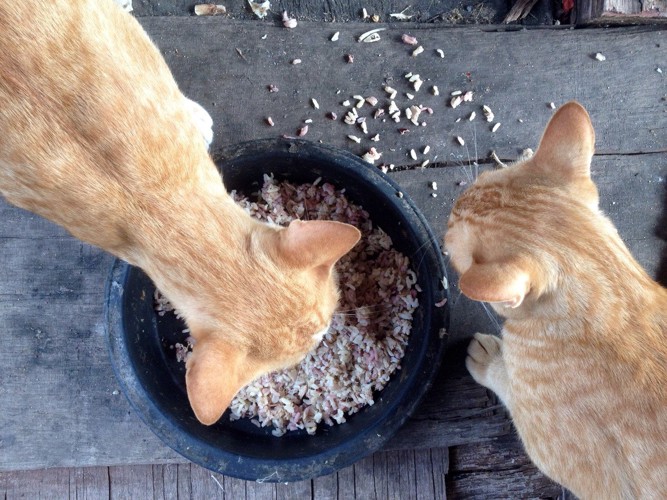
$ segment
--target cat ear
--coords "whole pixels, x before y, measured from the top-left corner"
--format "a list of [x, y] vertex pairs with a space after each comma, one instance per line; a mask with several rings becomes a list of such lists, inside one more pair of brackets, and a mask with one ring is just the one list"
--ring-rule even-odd
[[287, 228], [280, 232], [279, 248], [282, 256], [298, 265], [305, 267], [317, 267], [321, 266], [332, 267], [339, 259], [353, 248], [361, 237], [360, 231], [352, 225], [331, 221], [304, 221], [296, 220], [291, 222]]
[[202, 424], [211, 425], [218, 421], [231, 402], [236, 393], [246, 382], [243, 376], [243, 369], [245, 357], [244, 353], [222, 341], [215, 339], [198, 340], [186, 362], [186, 386], [189, 402], [197, 418]]
[[578, 102], [572, 101], [559, 108], [549, 122], [544, 132], [537, 151], [533, 157], [532, 161], [536, 166], [548, 169], [550, 174], [558, 174], [566, 180], [570, 180], [583, 177], [590, 178], [590, 165], [594, 150], [595, 135], [590, 118], [586, 110]]
[[474, 300], [493, 303], [500, 303], [512, 309], [520, 306], [531, 287], [531, 280], [529, 270], [523, 268], [519, 263], [511, 262], [491, 262], [487, 263], [473, 263], [471, 267], [460, 276], [459, 287], [464, 295]]

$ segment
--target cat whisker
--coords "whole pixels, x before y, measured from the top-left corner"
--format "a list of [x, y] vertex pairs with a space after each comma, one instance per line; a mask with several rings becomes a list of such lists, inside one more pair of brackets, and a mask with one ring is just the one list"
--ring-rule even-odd
[[496, 330], [495, 334], [496, 333], [500, 333], [502, 329], [502, 328], [495, 315], [494, 313], [489, 310], [489, 307], [487, 303], [483, 302], [479, 302], [479, 303], [482, 307], [493, 324]]

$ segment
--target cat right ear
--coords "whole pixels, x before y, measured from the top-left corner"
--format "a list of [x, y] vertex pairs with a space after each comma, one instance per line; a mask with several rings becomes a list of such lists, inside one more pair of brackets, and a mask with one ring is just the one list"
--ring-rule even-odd
[[544, 132], [538, 148], [532, 159], [533, 164], [546, 170], [548, 174], [556, 174], [568, 181], [581, 177], [590, 178], [590, 164], [594, 153], [595, 133], [588, 113], [579, 103], [572, 101], [559, 108], [549, 122]]
[[279, 233], [279, 248], [282, 256], [296, 265], [313, 268], [323, 266], [329, 269], [343, 256], [353, 248], [361, 237], [360, 231], [352, 225], [333, 221], [316, 220], [312, 221], [295, 220], [285, 229]]
[[488, 263], [473, 263], [470, 268], [461, 275], [459, 282], [459, 287], [462, 293], [473, 300], [500, 304], [512, 308], [520, 307], [526, 295], [531, 290], [531, 282], [530, 273], [519, 264], [511, 262], [490, 262]]

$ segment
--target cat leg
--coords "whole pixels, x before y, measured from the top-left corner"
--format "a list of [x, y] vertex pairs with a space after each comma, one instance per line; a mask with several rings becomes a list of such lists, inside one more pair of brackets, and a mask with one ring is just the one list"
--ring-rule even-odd
[[202, 136], [208, 148], [211, 144], [213, 139], [213, 132], [212, 128], [213, 124], [213, 120], [209, 114], [201, 105], [196, 102], [186, 98], [186, 102], [190, 110], [191, 115]]
[[467, 350], [466, 367], [476, 382], [493, 391], [502, 401], [509, 410], [510, 400], [508, 377], [507, 372], [502, 355], [502, 340], [494, 335], [489, 335], [480, 333], [476, 333]]

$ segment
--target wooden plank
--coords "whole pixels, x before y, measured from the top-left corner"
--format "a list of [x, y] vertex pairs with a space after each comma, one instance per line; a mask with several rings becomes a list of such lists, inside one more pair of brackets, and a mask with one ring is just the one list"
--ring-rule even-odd
[[313, 497], [313, 490], [312, 481], [308, 480], [309, 481], [303, 481], [288, 483], [276, 483], [275, 488], [276, 486], [277, 500], [309, 499]]
[[576, 12], [575, 19], [577, 23], [582, 24], [586, 23], [593, 24], [626, 23], [658, 23], [663, 24], [667, 22], [667, 0], [662, 0], [576, 0]]
[[180, 500], [180, 498], [187, 499], [192, 498], [192, 489], [191, 474], [192, 476], [191, 468], [195, 466], [187, 462], [187, 464], [177, 464], [177, 496]]
[[[597, 152], [607, 154], [667, 151], [667, 116], [665, 109], [663, 77], [655, 68], [664, 57], [664, 33], [650, 28], [629, 28], [623, 31], [544, 30], [520, 32], [483, 32], [479, 28], [444, 30], [422, 25], [376, 26], [387, 29], [378, 43], [357, 43], [361, 30], [355, 25], [300, 24], [298, 29], [288, 30], [257, 24], [194, 18], [142, 18], [141, 21], [163, 52], [182, 90], [209, 110], [216, 125], [213, 150], [240, 140], [295, 135], [306, 119], [312, 119], [306, 138], [346, 148], [360, 155], [372, 146], [384, 154], [381, 160], [388, 164], [419, 164], [426, 159], [461, 166], [496, 151], [502, 158], [514, 158], [523, 148], [534, 147], [552, 111], [548, 104], [578, 99], [590, 110], [597, 131]], [[340, 104], [354, 95], [375, 96], [385, 109], [389, 103], [382, 86], [387, 82], [399, 92], [395, 102], [401, 108], [422, 104], [435, 110], [433, 115], [420, 114], [427, 127], [415, 127], [404, 119], [398, 125], [388, 118], [373, 120], [370, 105], [360, 109], [359, 116], [368, 117], [369, 135], [359, 144], [352, 143], [346, 135], [365, 136], [359, 128], [342, 123], [346, 108]], [[473, 90], [473, 102], [452, 109], [448, 104], [451, 90]], [[400, 42], [400, 35], [407, 31], [416, 36], [426, 51], [418, 57], [411, 57], [411, 48]], [[482, 116], [481, 105], [489, 105], [502, 126], [495, 134]], [[409, 72], [420, 74], [425, 83], [417, 93], [403, 76]], [[410, 149], [421, 151], [427, 144], [432, 150], [414, 161], [407, 156]], [[602, 65], [593, 55], [603, 49], [607, 58]], [[331, 42], [328, 37], [336, 30], [340, 31], [339, 42]], [[354, 64], [345, 63], [344, 54], [354, 54]], [[446, 57], [442, 60], [434, 50], [443, 47]], [[431, 86], [439, 86], [440, 96], [431, 95]], [[335, 122], [326, 117], [332, 110], [339, 116]], [[266, 125], [266, 116], [272, 116], [276, 127]], [[464, 137], [467, 146], [460, 146], [454, 137]], [[613, 87], [616, 99], [604, 98]], [[467, 119], [473, 110], [478, 118], [471, 123]], [[320, 109], [313, 109], [311, 98], [317, 99]], [[378, 143], [368, 140], [377, 133], [381, 136]], [[270, 83], [278, 87], [278, 92], [268, 92]], [[296, 57], [303, 61], [298, 66], [290, 63]], [[412, 101], [405, 96], [407, 91], [416, 94]], [[411, 129], [404, 136], [398, 132], [399, 128]], [[627, 73], [639, 76], [629, 80]]]
[[179, 497], [179, 464], [167, 464], [165, 465], [153, 465], [151, 470], [153, 483], [154, 498], [158, 498], [166, 500], [177, 500]]
[[561, 492], [562, 488], [544, 476], [527, 458], [517, 437], [512, 434], [482, 443], [475, 443], [453, 447], [450, 451], [451, 467], [453, 471], [447, 476], [447, 494], [453, 498], [479, 499], [496, 498], [556, 498]]
[[277, 493], [275, 485], [272, 483], [262, 483], [250, 481], [246, 483], [246, 490], [247, 500], [277, 500]]
[[214, 500], [212, 499], [224, 500], [224, 476], [220, 474], [214, 473], [202, 467], [197, 466], [193, 464], [191, 468], [190, 484], [191, 486], [191, 498], [194, 500]]
[[151, 465], [144, 465], [140, 466], [119, 466], [109, 467], [109, 498], [115, 500], [129, 500], [133, 498], [153, 498], [154, 494], [153, 479], [153, 470]]
[[449, 449], [445, 448], [433, 448], [430, 450], [431, 454], [431, 462], [432, 472], [434, 479], [434, 488], [435, 498], [438, 499], [446, 500], [446, 476], [450, 470], [449, 465]]
[[313, 497], [319, 500], [336, 500], [339, 498], [338, 491], [338, 473], [333, 473], [313, 479], [312, 483], [313, 493]]
[[[267, 17], [263, 24], [279, 23], [283, 9], [300, 21], [349, 22], [370, 23], [370, 19], [363, 20], [362, 9], [365, 8], [370, 16], [379, 15], [382, 22], [389, 22], [391, 13], [398, 13], [410, 5], [404, 14], [412, 16], [412, 21], [425, 22], [439, 21], [449, 24], [485, 24], [501, 22], [508, 8], [506, 2], [499, 0], [488, 0], [467, 8], [461, 5], [458, 0], [440, 0], [429, 2], [418, 2], [411, 4], [404, 4], [394, 0], [330, 0], [325, 3], [315, 2], [301, 2], [297, 0], [283, 0]], [[194, 2], [190, 0], [162, 0], [158, 2], [147, 0], [133, 0], [134, 15], [138, 17], [149, 16], [192, 16]], [[226, 18], [258, 21], [258, 18], [251, 11], [246, 0], [227, 0], [224, 4], [227, 10]]]
[[374, 468], [374, 459], [372, 455], [362, 459], [354, 464], [355, 498], [359, 500], [382, 500], [377, 495], [375, 487]]
[[93, 468], [73, 468], [69, 469], [61, 468], [27, 471], [18, 471], [0, 474], [0, 497], [8, 500], [22, 498], [52, 500], [77, 498], [86, 499], [106, 498], [109, 494], [109, 476], [107, 467], [95, 467]]
[[[69, 473], [69, 485], [68, 492], [69, 498], [92, 500], [105, 497], [109, 495], [110, 480], [108, 467], [79, 467], [75, 468], [66, 469]], [[43, 477], [38, 479], [43, 483], [46, 483]], [[29, 474], [33, 471], [30, 471], [23, 474]], [[58, 493], [54, 491], [54, 497]]]

